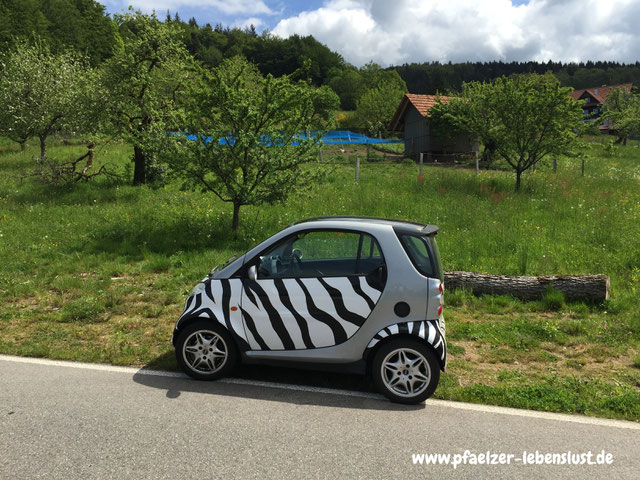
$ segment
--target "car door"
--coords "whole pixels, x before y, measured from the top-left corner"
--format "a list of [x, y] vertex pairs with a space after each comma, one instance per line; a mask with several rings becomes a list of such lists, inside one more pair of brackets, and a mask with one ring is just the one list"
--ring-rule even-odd
[[382, 253], [377, 242], [371, 235], [362, 232], [335, 230], [314, 230], [296, 234], [287, 238], [248, 263], [256, 267], [257, 275], [255, 279], [244, 278], [241, 305], [244, 324], [251, 350], [295, 350], [327, 347], [343, 343], [356, 333], [370, 315], [380, 297], [386, 282], [386, 267]]

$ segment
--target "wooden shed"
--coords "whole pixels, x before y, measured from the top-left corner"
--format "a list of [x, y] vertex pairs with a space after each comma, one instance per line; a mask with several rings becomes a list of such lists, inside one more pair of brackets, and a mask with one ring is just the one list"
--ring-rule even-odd
[[[405, 144], [404, 156], [418, 159], [419, 153], [425, 153], [431, 159], [452, 159], [459, 155], [466, 155], [477, 154], [478, 145], [476, 141], [467, 134], [461, 134], [447, 138], [435, 133], [429, 123], [429, 111], [436, 103], [438, 97], [435, 95], [405, 94], [390, 123], [390, 131], [403, 132]], [[448, 101], [450, 97], [440, 96], [440, 99], [444, 102]]]

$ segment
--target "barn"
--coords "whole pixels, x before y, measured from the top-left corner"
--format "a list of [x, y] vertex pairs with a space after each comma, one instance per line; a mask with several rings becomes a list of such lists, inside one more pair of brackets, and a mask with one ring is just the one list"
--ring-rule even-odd
[[[477, 142], [468, 134], [460, 134], [447, 138], [434, 132], [429, 123], [429, 110], [436, 104], [438, 96], [434, 95], [410, 94], [405, 94], [390, 123], [390, 130], [396, 132], [403, 132], [405, 146], [404, 151], [404, 156], [418, 159], [420, 153], [426, 153], [425, 159], [436, 160], [451, 160], [461, 156], [468, 156], [477, 154], [478, 146]], [[450, 97], [440, 96], [440, 99], [444, 102], [448, 101]]]

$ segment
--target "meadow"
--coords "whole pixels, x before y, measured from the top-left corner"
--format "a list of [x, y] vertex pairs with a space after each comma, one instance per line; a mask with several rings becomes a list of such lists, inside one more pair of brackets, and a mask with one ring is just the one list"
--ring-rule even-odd
[[[475, 297], [464, 291], [447, 292], [445, 313], [451, 360], [435, 396], [440, 398], [626, 419], [640, 421], [640, 149], [634, 143], [622, 148], [592, 138], [585, 142], [581, 158], [559, 158], [557, 174], [552, 172], [550, 159], [524, 175], [522, 192], [513, 193], [515, 176], [503, 166], [475, 175], [475, 171], [462, 165], [425, 166], [423, 181], [417, 180], [417, 167], [414, 163], [362, 162], [359, 183], [354, 181], [355, 146], [325, 152], [324, 161], [341, 160], [335, 164], [309, 167], [330, 169], [326, 182], [302, 194], [294, 194], [285, 205], [242, 207], [239, 232], [231, 233], [231, 207], [210, 195], [182, 190], [175, 180], [161, 188], [129, 186], [131, 148], [118, 142], [98, 142], [95, 166], [107, 164], [118, 177], [101, 177], [69, 187], [49, 187], [20, 176], [30, 168], [38, 151], [35, 141], [24, 150], [0, 140], [0, 353], [176, 369], [169, 338], [187, 292], [215, 265], [247, 249], [296, 220], [319, 215], [362, 215], [403, 219], [440, 225], [438, 240], [445, 269], [517, 275], [602, 273], [611, 276], [612, 298], [603, 304], [568, 303], [552, 292], [539, 302], [522, 302], [507, 296]], [[320, 374], [313, 376], [280, 369], [241, 369], [239, 375], [371, 389], [366, 380], [344, 376]], [[84, 154], [84, 145], [58, 141], [49, 148], [50, 157], [64, 161]], [[587, 167], [581, 176], [581, 159]]]

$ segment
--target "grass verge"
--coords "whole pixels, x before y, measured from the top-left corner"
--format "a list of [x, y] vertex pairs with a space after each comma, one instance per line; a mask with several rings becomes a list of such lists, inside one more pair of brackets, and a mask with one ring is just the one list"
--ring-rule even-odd
[[[637, 313], [640, 283], [640, 150], [634, 147], [619, 148], [609, 157], [598, 144], [586, 149], [586, 176], [580, 176], [580, 159], [560, 159], [557, 174], [547, 164], [526, 176], [522, 193], [514, 194], [512, 173], [501, 171], [482, 172], [477, 178], [471, 170], [426, 166], [423, 181], [416, 181], [417, 169], [412, 163], [393, 165], [362, 163], [359, 182], [355, 184], [353, 166], [337, 166], [322, 187], [292, 198], [285, 206], [243, 208], [239, 233], [230, 233], [231, 210], [211, 196], [179, 190], [181, 186], [170, 182], [165, 188], [132, 187], [122, 181], [106, 178], [68, 188], [53, 188], [18, 179], [37, 153], [35, 144], [23, 151], [3, 142], [0, 155], [0, 347], [2, 353], [94, 362], [175, 368], [169, 337], [187, 291], [214, 265], [246, 249], [294, 221], [316, 215], [365, 215], [407, 219], [440, 225], [438, 239], [446, 269], [508, 274], [561, 274], [604, 273], [611, 276], [613, 299], [601, 305], [569, 304], [550, 291], [542, 301], [525, 303], [505, 296], [476, 298], [463, 291], [447, 293], [446, 313], [451, 363], [436, 394], [440, 398], [640, 420], [640, 318]], [[129, 169], [130, 148], [124, 144], [110, 143], [96, 147], [96, 165], [108, 163], [123, 174]], [[59, 144], [50, 147], [50, 154], [62, 161], [84, 153], [84, 146]], [[341, 382], [320, 374], [312, 381], [306, 373], [303, 381]]]

